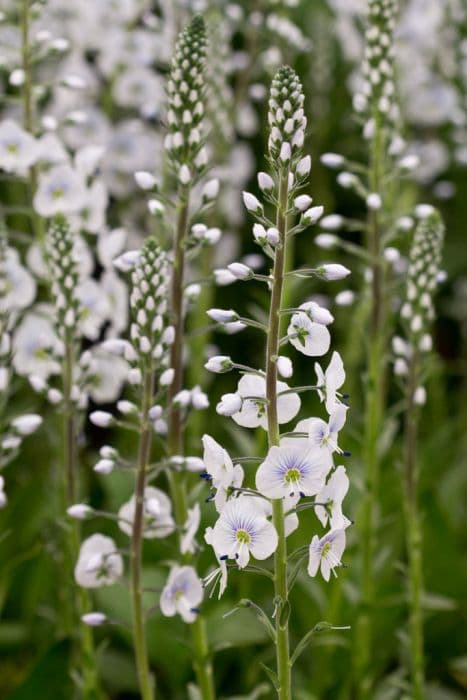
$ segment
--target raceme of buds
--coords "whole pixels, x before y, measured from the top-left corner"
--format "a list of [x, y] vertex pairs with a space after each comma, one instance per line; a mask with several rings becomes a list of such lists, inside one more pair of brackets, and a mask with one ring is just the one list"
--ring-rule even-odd
[[166, 139], [166, 147], [170, 155], [175, 173], [182, 185], [188, 185], [195, 174], [203, 169], [206, 163], [202, 135], [205, 110], [204, 100], [205, 84], [204, 78], [206, 43], [206, 34], [204, 21], [200, 16], [196, 16], [180, 35], [176, 46], [167, 87], [169, 102], [167, 116], [169, 133]]
[[132, 317], [131, 338], [141, 370], [156, 360], [158, 367], [163, 367], [166, 360], [167, 348], [171, 340], [170, 327], [166, 327], [167, 289], [169, 269], [166, 255], [159, 247], [154, 239], [148, 239], [143, 248], [136, 264], [131, 273], [131, 279], [132, 289], [130, 299], [130, 304]]
[[424, 339], [434, 318], [433, 297], [436, 288], [444, 236], [444, 226], [439, 213], [435, 210], [429, 216], [420, 220], [416, 228], [409, 257], [410, 261], [406, 292], [406, 300], [401, 311], [402, 316], [409, 326], [409, 337], [412, 343], [417, 345], [422, 350], [430, 345]]
[[277, 71], [272, 83], [269, 102], [269, 117], [270, 134], [268, 146], [271, 160], [279, 170], [294, 169], [301, 157], [307, 121], [304, 112], [304, 96], [301, 84], [295, 72], [289, 66], [284, 66]]
[[61, 216], [57, 216], [52, 221], [49, 227], [47, 241], [47, 253], [52, 285], [52, 293], [54, 300], [54, 305], [57, 315], [57, 330], [64, 340], [66, 334], [76, 328], [80, 313], [80, 306], [76, 291], [79, 280], [79, 270], [75, 245], [75, 238], [66, 219]]

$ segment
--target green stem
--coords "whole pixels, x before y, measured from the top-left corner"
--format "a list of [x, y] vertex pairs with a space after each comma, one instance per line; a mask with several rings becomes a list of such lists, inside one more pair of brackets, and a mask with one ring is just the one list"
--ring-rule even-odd
[[[276, 222], [280, 237], [274, 261], [266, 356], [266, 389], [268, 428], [268, 441], [269, 447], [278, 445], [280, 437], [277, 409], [277, 359], [279, 352], [280, 325], [285, 263], [287, 224], [286, 214], [288, 198], [288, 173], [281, 177], [279, 188], [279, 199]], [[276, 610], [275, 618], [276, 626], [276, 654], [278, 685], [278, 699], [283, 700], [291, 700], [291, 674], [289, 632], [288, 624], [289, 612], [287, 573], [287, 548], [284, 521], [284, 513], [282, 500], [272, 500], [273, 515], [272, 520], [278, 536], [278, 544], [274, 558], [274, 578]]]
[[133, 630], [135, 657], [139, 684], [142, 700], [152, 700], [155, 696], [155, 689], [149, 668], [145, 628], [142, 586], [142, 554], [144, 519], [144, 495], [148, 465], [150, 461], [151, 441], [151, 427], [149, 416], [154, 390], [154, 373], [152, 368], [146, 368], [143, 379], [143, 388], [139, 445], [135, 491], [135, 511], [132, 531], [131, 546], [131, 588], [133, 619]]
[[[189, 209], [190, 187], [182, 187], [179, 193], [179, 206], [177, 219], [171, 288], [171, 311], [174, 330], [174, 341], [171, 348], [171, 360], [170, 365], [174, 371], [174, 377], [168, 392], [168, 454], [172, 456], [183, 454], [183, 429], [180, 409], [174, 403], [173, 398], [183, 387], [183, 352], [185, 341], [183, 311], [183, 300], [185, 257], [185, 243], [189, 217]], [[202, 615], [198, 615], [191, 626], [191, 631], [194, 654], [193, 665], [201, 695], [203, 700], [215, 700], [215, 693], [212, 664], [207, 639], [206, 624]], [[168, 477], [170, 493], [174, 505], [175, 519], [178, 526], [182, 528], [186, 521], [188, 513], [186, 481], [184, 472], [171, 470]], [[187, 552], [182, 559], [188, 564], [193, 556]]]
[[[63, 474], [63, 497], [65, 509], [77, 502], [79, 497], [77, 447], [78, 442], [76, 409], [71, 397], [73, 384], [73, 375], [75, 363], [75, 343], [71, 332], [67, 331], [65, 341], [65, 352], [63, 366], [63, 393], [64, 399], [63, 422], [64, 463]], [[89, 592], [81, 587], [76, 603], [68, 596], [64, 603], [64, 628], [66, 633], [74, 635], [78, 624], [80, 632], [75, 652], [77, 665], [82, 673], [83, 684], [82, 693], [83, 700], [94, 700], [99, 697], [99, 689], [93, 635], [91, 628], [79, 622], [79, 618], [91, 609]], [[66, 529], [65, 555], [66, 563], [65, 570], [68, 583], [72, 575], [73, 566], [78, 556], [80, 543], [80, 523], [74, 519]], [[69, 589], [68, 584], [64, 590]]]
[[[375, 519], [378, 500], [380, 466], [379, 441], [382, 427], [385, 385], [385, 370], [384, 351], [385, 329], [384, 280], [384, 264], [382, 250], [380, 213], [375, 210], [369, 212], [368, 231], [368, 251], [372, 261], [371, 300], [367, 364], [367, 379], [365, 405], [364, 449], [365, 463], [365, 488], [360, 518], [362, 557], [362, 591], [360, 608], [356, 628], [356, 653], [357, 697], [361, 700], [370, 700], [372, 691], [371, 654], [373, 643], [372, 621], [375, 595], [373, 566], [374, 562], [376, 524]], [[371, 147], [369, 184], [371, 192], [380, 192], [384, 159], [384, 141], [379, 117], [375, 114], [375, 129]]]
[[417, 461], [417, 425], [418, 411], [414, 401], [414, 396], [417, 384], [418, 362], [418, 356], [415, 352], [409, 364], [409, 375], [407, 391], [407, 408], [405, 416], [405, 467], [404, 471], [405, 481], [406, 544], [407, 550], [409, 579], [408, 584], [409, 622], [412, 689], [412, 700], [424, 700], [424, 657], [422, 597], [423, 585], [422, 558], [422, 534], [418, 509], [417, 494], [418, 488]]

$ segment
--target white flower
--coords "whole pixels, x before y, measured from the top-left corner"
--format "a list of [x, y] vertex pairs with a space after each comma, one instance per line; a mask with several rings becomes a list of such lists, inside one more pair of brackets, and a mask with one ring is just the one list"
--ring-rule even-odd
[[201, 518], [201, 512], [199, 503], [196, 503], [192, 508], [188, 509], [187, 519], [184, 525], [183, 532], [180, 543], [180, 550], [182, 554], [189, 553], [195, 553], [196, 549], [196, 542], [195, 537], [199, 527]]
[[[265, 399], [266, 395], [266, 389], [265, 378], [254, 374], [246, 374], [240, 379], [237, 390], [237, 394], [242, 398], [242, 406], [240, 410], [232, 416], [233, 420], [241, 426], [254, 428], [260, 426], [266, 430], [267, 428], [267, 416]], [[294, 418], [300, 409], [301, 402], [297, 393], [281, 393], [289, 390], [288, 386], [285, 382], [277, 381], [277, 388], [278, 395], [277, 402], [278, 423], [286, 423]]]
[[334, 351], [330, 363], [324, 373], [319, 363], [315, 363], [315, 370], [317, 378], [317, 382], [318, 392], [321, 402], [325, 402], [326, 409], [328, 414], [332, 414], [336, 406], [340, 402], [338, 398], [338, 390], [343, 384], [345, 380], [345, 372], [341, 356], [338, 352]]
[[5, 279], [3, 295], [0, 299], [0, 310], [10, 313], [24, 309], [30, 306], [34, 300], [36, 293], [36, 282], [28, 270], [21, 263], [17, 251], [12, 248], [8, 248], [6, 254], [6, 263], [4, 269]]
[[347, 476], [345, 467], [340, 465], [335, 470], [322, 490], [316, 496], [315, 501], [318, 503], [327, 503], [326, 507], [319, 505], [315, 505], [315, 512], [324, 527], [329, 521], [331, 530], [344, 529], [350, 525], [351, 521], [346, 518], [342, 512], [342, 502], [348, 492], [349, 486], [349, 480]]
[[309, 552], [308, 574], [312, 577], [316, 576], [319, 568], [324, 579], [329, 582], [330, 574], [336, 567], [341, 566], [341, 558], [345, 548], [346, 540], [344, 528], [336, 530], [332, 530], [327, 533], [321, 538], [316, 535], [314, 536], [310, 545]]
[[205, 183], [202, 189], [201, 195], [203, 200], [211, 201], [215, 199], [218, 195], [220, 186], [219, 180], [217, 178], [213, 178]]
[[251, 554], [255, 558], [261, 560], [268, 558], [276, 549], [278, 540], [275, 528], [267, 519], [261, 507], [254, 503], [254, 498], [239, 497], [228, 502], [221, 513], [212, 531], [212, 545], [219, 558], [235, 559], [239, 568], [244, 568], [248, 563]]
[[309, 496], [314, 495], [322, 489], [325, 483], [325, 477], [329, 469], [329, 460], [317, 450], [310, 447], [282, 445], [271, 447], [265, 460], [259, 467], [256, 476], [256, 487], [260, 493], [272, 499], [299, 495]]
[[36, 431], [43, 421], [42, 417], [36, 414], [25, 414], [14, 419], [11, 424], [15, 431], [22, 435], [29, 435]]
[[57, 374], [60, 370], [60, 364], [55, 357], [61, 352], [61, 344], [55, 332], [52, 321], [46, 316], [33, 313], [28, 313], [23, 319], [15, 332], [13, 340], [13, 364], [17, 373], [21, 375], [35, 375], [45, 380], [52, 374]]
[[76, 295], [81, 307], [80, 326], [80, 330], [87, 339], [92, 340], [97, 340], [101, 328], [104, 323], [110, 316], [110, 309], [108, 301], [100, 285], [95, 279], [87, 278], [80, 283], [76, 290]]
[[[86, 387], [89, 394], [93, 401], [98, 404], [107, 403], [113, 403], [120, 396], [129, 368], [128, 362], [122, 357], [114, 353], [107, 350], [108, 347], [116, 347], [117, 338], [112, 341], [107, 341], [99, 347], [90, 350], [87, 356], [87, 361], [86, 374], [90, 377]], [[121, 346], [121, 351], [125, 352], [125, 346]], [[120, 341], [124, 344], [128, 341]]]
[[27, 169], [36, 162], [39, 154], [39, 149], [37, 141], [32, 135], [25, 131], [11, 119], [7, 119], [0, 123], [0, 169], [17, 174], [24, 174]]
[[308, 356], [319, 356], [323, 355], [329, 350], [331, 339], [330, 334], [325, 325], [311, 321], [309, 317], [304, 313], [296, 313], [292, 315], [287, 331], [289, 342], [299, 351]]
[[97, 588], [102, 586], [111, 585], [123, 574], [123, 561], [122, 557], [118, 552], [114, 541], [110, 538], [96, 533], [84, 541], [81, 546], [77, 563], [75, 567], [75, 579], [78, 585], [87, 588]]
[[88, 200], [88, 196], [84, 180], [81, 175], [68, 165], [64, 164], [51, 168], [48, 172], [40, 176], [39, 181], [38, 188], [34, 198], [34, 207], [39, 214], [44, 217], [51, 217], [59, 213], [67, 214], [76, 212], [82, 209], [86, 206]]
[[318, 269], [320, 273], [327, 280], [334, 281], [343, 279], [348, 276], [352, 272], [347, 268], [340, 264], [330, 263], [332, 264], [325, 264], [321, 265]]
[[[173, 532], [175, 528], [175, 523], [172, 516], [172, 508], [170, 500], [164, 492], [154, 487], [148, 486], [144, 492], [143, 517], [143, 537], [147, 539], [160, 538], [164, 538]], [[133, 523], [135, 514], [136, 502], [134, 494], [130, 499], [120, 507], [118, 514], [118, 524], [121, 530], [130, 537], [132, 533]]]
[[212, 486], [216, 490], [214, 501], [217, 511], [221, 512], [230, 494], [231, 488], [238, 488], [242, 486], [244, 475], [243, 468], [239, 465], [234, 465], [227, 451], [209, 435], [204, 435], [202, 441], [204, 450], [203, 457], [204, 467], [207, 475], [211, 478]]
[[316, 223], [320, 219], [322, 215], [324, 210], [324, 206], [316, 206], [308, 209], [304, 212], [303, 217], [303, 222], [310, 225]]
[[347, 406], [340, 404], [336, 404], [334, 409], [330, 415], [328, 423], [320, 418], [312, 418], [307, 421], [310, 441], [314, 446], [324, 450], [328, 450], [331, 455], [334, 452], [343, 453], [339, 447], [337, 441], [339, 432], [345, 424], [346, 418]]
[[194, 568], [190, 566], [174, 566], [171, 570], [166, 584], [162, 592], [160, 600], [160, 607], [161, 611], [164, 616], [171, 617], [178, 613], [186, 623], [193, 623], [198, 612], [198, 607], [202, 601], [203, 597], [203, 586]]
[[238, 394], [234, 393], [229, 393], [222, 395], [221, 400], [216, 407], [216, 412], [220, 415], [227, 416], [231, 416], [241, 410], [242, 402], [242, 398]]

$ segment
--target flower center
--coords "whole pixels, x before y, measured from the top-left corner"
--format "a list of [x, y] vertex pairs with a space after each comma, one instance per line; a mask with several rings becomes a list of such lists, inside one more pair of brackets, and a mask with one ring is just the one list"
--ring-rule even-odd
[[13, 143], [9, 143], [7, 146], [7, 149], [8, 153], [12, 154], [16, 154], [18, 152], [18, 148], [17, 144]]
[[301, 475], [300, 471], [296, 468], [292, 468], [287, 470], [285, 474], [285, 481], [289, 484], [296, 484], [300, 481]]
[[331, 543], [327, 542], [323, 547], [321, 554], [321, 556], [322, 558], [326, 558], [330, 552], [331, 548]]
[[64, 193], [64, 192], [63, 188], [56, 187], [58, 188], [53, 189], [52, 194], [52, 198], [55, 200], [57, 200], [63, 197]]
[[250, 535], [247, 531], [243, 529], [239, 529], [238, 531], [237, 529], [236, 535], [237, 541], [243, 544], [247, 544], [250, 543], [251, 539]]

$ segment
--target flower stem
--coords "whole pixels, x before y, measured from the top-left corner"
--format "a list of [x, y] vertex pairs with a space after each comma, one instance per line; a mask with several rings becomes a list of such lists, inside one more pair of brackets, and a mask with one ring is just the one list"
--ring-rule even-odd
[[[174, 371], [174, 377], [168, 392], [168, 448], [169, 456], [181, 455], [183, 451], [183, 437], [181, 412], [174, 402], [174, 397], [183, 387], [183, 352], [185, 341], [183, 310], [183, 300], [185, 257], [185, 243], [189, 217], [190, 187], [182, 186], [179, 192], [179, 205], [176, 228], [171, 289], [171, 310], [174, 329], [174, 339], [171, 349], [171, 360], [170, 365]], [[215, 700], [215, 693], [212, 664], [208, 644], [205, 620], [200, 613], [191, 625], [192, 642], [194, 651], [193, 665], [202, 700]], [[181, 531], [186, 521], [188, 513], [185, 473], [170, 469], [168, 478], [170, 491], [175, 513], [175, 520]], [[193, 555], [186, 553], [183, 558], [185, 563], [189, 563]]]
[[[286, 247], [287, 219], [286, 215], [288, 196], [288, 174], [281, 176], [279, 187], [279, 198], [276, 221], [277, 228], [280, 234], [280, 240], [276, 248], [274, 264], [270, 307], [266, 357], [266, 388], [268, 427], [268, 447], [278, 445], [280, 437], [277, 409], [277, 357], [279, 353], [280, 325], [280, 317], [283, 290]], [[274, 576], [276, 611], [275, 617], [276, 627], [276, 654], [278, 685], [278, 696], [280, 700], [291, 700], [291, 673], [288, 624], [289, 612], [287, 573], [287, 550], [284, 521], [284, 513], [282, 500], [272, 500], [273, 516], [272, 520], [278, 536], [278, 544], [274, 559]]]
[[[362, 557], [362, 591], [360, 608], [356, 629], [356, 653], [357, 697], [361, 700], [368, 700], [371, 696], [371, 666], [370, 661], [372, 645], [372, 617], [374, 605], [374, 573], [373, 569], [375, 545], [375, 517], [378, 500], [380, 461], [379, 448], [378, 444], [382, 426], [385, 383], [384, 341], [385, 335], [384, 272], [382, 249], [380, 213], [373, 209], [369, 212], [368, 233], [368, 251], [372, 260], [371, 301], [367, 364], [367, 379], [365, 403], [364, 452], [365, 460], [365, 488], [360, 518]], [[379, 117], [375, 114], [375, 129], [371, 145], [370, 164], [370, 191], [380, 193], [384, 156], [384, 141]]]
[[143, 392], [141, 406], [141, 417], [135, 492], [135, 511], [133, 523], [131, 543], [131, 588], [133, 615], [133, 630], [135, 657], [139, 684], [142, 700], [152, 700], [155, 696], [155, 684], [150, 674], [147, 650], [142, 592], [142, 555], [144, 516], [144, 494], [146, 483], [147, 468], [150, 461], [151, 439], [151, 427], [149, 417], [153, 394], [154, 382], [154, 373], [151, 367], [147, 367], [144, 373], [143, 380]]
[[416, 461], [417, 457], [417, 445], [418, 411], [414, 399], [417, 384], [418, 364], [418, 355], [415, 351], [409, 363], [409, 372], [407, 390], [407, 405], [404, 430], [405, 444], [404, 466], [405, 496], [406, 540], [409, 579], [408, 584], [409, 621], [412, 691], [413, 700], [423, 700], [424, 694], [423, 619], [422, 606], [423, 576], [422, 567], [422, 534], [418, 510], [417, 495], [418, 478]]
[[[78, 443], [77, 426], [77, 417], [75, 405], [72, 399], [73, 375], [75, 363], [75, 344], [72, 331], [67, 329], [65, 339], [65, 349], [62, 373], [64, 404], [63, 411], [63, 442], [64, 446], [63, 465], [63, 498], [65, 509], [78, 501], [78, 479], [77, 448]], [[100, 696], [92, 629], [83, 623], [80, 627], [80, 633], [75, 651], [76, 662], [82, 674], [83, 685], [82, 692], [83, 700], [94, 700]], [[73, 635], [79, 623], [77, 618], [91, 610], [89, 592], [81, 587], [76, 605], [70, 597], [64, 601], [63, 623], [66, 633]], [[78, 555], [80, 542], [80, 523], [74, 519], [66, 528], [65, 557], [67, 564], [64, 568], [67, 579], [65, 590], [69, 590], [68, 581], [71, 577], [72, 566]]]

